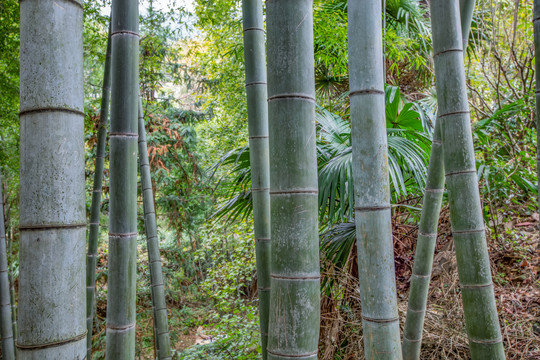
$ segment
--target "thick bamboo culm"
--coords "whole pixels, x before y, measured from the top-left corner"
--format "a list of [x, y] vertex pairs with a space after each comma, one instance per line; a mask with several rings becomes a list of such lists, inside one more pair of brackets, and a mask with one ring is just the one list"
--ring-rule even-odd
[[144, 117], [141, 98], [139, 96], [138, 115], [138, 134], [139, 162], [142, 194], [143, 200], [145, 229], [147, 242], [148, 256], [151, 280], [151, 294], [153, 309], [155, 331], [156, 345], [159, 360], [167, 360], [171, 359], [170, 340], [168, 322], [167, 317], [169, 316], [167, 311], [159, 243], [152, 185], [145, 130]]
[[20, 95], [20, 253], [18, 334], [16, 347], [18, 359], [82, 359], [86, 358], [85, 285], [85, 242], [86, 224], [84, 152], [83, 22], [83, 6], [80, 0], [59, 2], [52, 0], [25, 0], [20, 3]]
[[496, 360], [505, 358], [495, 300], [485, 233], [485, 227], [481, 207], [471, 127], [463, 58], [462, 35], [460, 23], [459, 1], [432, 0], [430, 4], [433, 38], [433, 47], [436, 81], [443, 145], [445, 171], [450, 209], [450, 215], [456, 253], [460, 285], [462, 296], [466, 327], [472, 359], [489, 359]]
[[111, 64], [110, 57], [111, 59], [110, 23], [109, 26], [109, 31], [104, 69], [101, 104], [101, 108], [97, 139], [95, 165], [92, 197], [88, 241], [88, 246], [86, 268], [86, 305], [87, 327], [87, 358], [91, 360], [92, 350], [93, 322], [94, 318], [95, 300], [95, 289], [96, 267], [97, 253], [100, 231], [100, 216], [105, 153], [109, 112], [110, 87], [111, 79], [110, 72]]
[[385, 115], [384, 75], [382, 43], [382, 10], [380, 1], [362, 0], [348, 2], [350, 91], [353, 169], [355, 194], [355, 211], [359, 274], [362, 309], [364, 347], [366, 359], [401, 359], [401, 346], [394, 266], [387, 146]]
[[15, 352], [12, 321], [12, 311], [10, 293], [10, 288], [9, 273], [7, 257], [7, 253], [6, 236], [4, 218], [4, 206], [2, 190], [2, 182], [0, 178], [0, 326], [2, 341], [2, 358], [5, 360], [15, 360]]
[[110, 360], [133, 360], [135, 355], [136, 290], [137, 230], [137, 183], [138, 101], [138, 63], [139, 51], [138, 0], [113, 0], [112, 5], [111, 48], [112, 48], [111, 69], [112, 73], [110, 131], [110, 177], [108, 282], [107, 305], [106, 358]]
[[318, 186], [316, 154], [314, 64], [312, 0], [271, 0], [266, 2], [267, 26], [267, 49], [270, 168], [271, 226], [272, 244], [270, 308], [269, 317], [268, 359], [275, 360], [290, 359], [317, 360], [320, 319], [320, 282], [318, 221]]
[[252, 189], [255, 248], [256, 249], [257, 280], [259, 303], [259, 311], [262, 353], [263, 359], [267, 358], [269, 299], [270, 301], [270, 269], [271, 247], [270, 220], [270, 195], [269, 156], [267, 88], [265, 45], [265, 37], [262, 2], [258, 0], [243, 0], [243, 28], [247, 101]]
[[[437, 236], [437, 229], [445, 183], [444, 170], [444, 163], [441, 136], [440, 122], [437, 118], [433, 138], [422, 211], [419, 226], [415, 257], [412, 274], [407, 313], [404, 329], [402, 348], [403, 358], [407, 360], [420, 359], [422, 335], [425, 314], [426, 310], [433, 259]], [[463, 48], [467, 47], [468, 37], [474, 6], [476, 0], [460, 0], [461, 22], [463, 34]]]

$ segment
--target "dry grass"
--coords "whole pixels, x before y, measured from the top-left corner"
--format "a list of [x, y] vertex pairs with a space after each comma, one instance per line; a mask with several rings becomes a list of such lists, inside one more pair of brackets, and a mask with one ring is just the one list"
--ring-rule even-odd
[[[515, 226], [497, 241], [490, 240], [489, 247], [495, 286], [495, 294], [507, 359], [515, 359], [540, 360], [540, 329], [534, 329], [540, 326], [540, 282], [539, 273], [540, 259], [537, 248], [538, 234], [536, 223], [529, 226], [518, 227], [520, 221], [514, 221]], [[421, 359], [469, 359], [468, 341], [466, 334], [453, 245], [447, 209], [442, 214], [440, 222], [438, 243], [434, 260], [433, 273], [424, 328]], [[361, 311], [358, 286], [358, 273], [356, 269], [356, 249], [354, 249], [345, 269], [337, 269], [326, 263], [324, 275], [335, 280], [336, 284], [329, 293], [323, 296], [321, 304], [321, 343], [320, 359], [325, 360], [343, 359], [363, 359]], [[394, 233], [396, 257], [396, 273], [400, 319], [403, 326], [406, 312], [409, 282], [412, 266], [412, 258], [417, 230], [409, 225], [403, 225], [400, 216], [394, 218]], [[521, 223], [526, 223], [531, 219], [522, 219]]]

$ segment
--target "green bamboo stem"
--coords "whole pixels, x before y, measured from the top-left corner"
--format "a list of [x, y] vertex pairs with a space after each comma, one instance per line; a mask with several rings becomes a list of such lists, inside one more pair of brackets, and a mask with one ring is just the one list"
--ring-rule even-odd
[[440, 121], [437, 119], [433, 137], [430, 160], [418, 233], [415, 257], [411, 279], [411, 284], [402, 347], [403, 359], [407, 360], [420, 359], [420, 355], [423, 327], [434, 254], [436, 244], [438, 223], [445, 183]]
[[394, 265], [390, 200], [390, 189], [387, 156], [387, 137], [386, 133], [382, 38], [382, 10], [380, 1], [362, 0], [348, 2], [350, 94], [354, 173], [356, 230], [358, 253], [358, 261], [362, 310], [365, 359], [401, 359], [401, 348]]
[[430, 4], [433, 36], [433, 48], [437, 90], [439, 105], [439, 120], [441, 124], [445, 168], [451, 219], [465, 318], [472, 359], [505, 359], [493, 288], [477, 179], [476, 166], [470, 121], [463, 57], [462, 36], [460, 24], [459, 3], [455, 1], [441, 0], [432, 0]]
[[252, 184], [252, 190], [254, 225], [254, 232], [256, 252], [257, 275], [262, 353], [263, 359], [267, 359], [268, 324], [270, 293], [270, 265], [271, 245], [270, 222], [270, 197], [269, 190], [270, 184], [269, 167], [267, 84], [265, 52], [265, 38], [262, 2], [258, 0], [243, 0], [243, 24], [247, 103], [248, 111], [248, 122]]
[[2, 182], [0, 181], [0, 255], [0, 329], [2, 341], [2, 356], [4, 360], [15, 360], [15, 351], [13, 333], [11, 307], [10, 290], [9, 273], [7, 256], [6, 236], [4, 218], [4, 211], [2, 189]]
[[20, 3], [21, 14], [20, 25], [21, 44], [20, 97], [21, 166], [20, 175], [20, 238], [19, 315], [17, 343], [17, 358], [22, 359], [84, 359], [86, 354], [85, 291], [85, 234], [86, 230], [84, 160], [84, 104], [83, 81], [83, 6], [81, 0], [25, 0]]
[[462, 39], [463, 49], [467, 48], [473, 16], [476, 0], [459, 0], [460, 10], [460, 19], [462, 34]]
[[[8, 273], [8, 278], [10, 287], [9, 292], [10, 290], [11, 313], [12, 319], [12, 334], [17, 335], [17, 315], [16, 317], [17, 309], [14, 282], [12, 275], [13, 271], [13, 265], [8, 263]], [[10, 258], [12, 254], [12, 230], [9, 231], [9, 236], [7, 236], [7, 245], [8, 261], [9, 263]], [[12, 228], [7, 228], [10, 229]]]
[[[538, 144], [540, 144], [540, 82], [538, 82], [538, 78], [540, 73], [540, 60], [535, 62], [536, 86], [536, 101], [537, 139], [537, 168], [538, 196], [538, 204], [540, 204], [540, 147]], [[540, 54], [540, 0], [534, 0], [533, 9], [533, 16], [534, 38], [535, 54]], [[538, 247], [540, 250], [540, 240], [538, 243]]]
[[320, 277], [317, 214], [318, 206], [318, 193], [316, 156], [314, 66], [312, 0], [269, 0], [267, 6], [268, 90], [270, 168], [271, 226], [272, 242], [270, 310], [269, 317], [268, 360], [294, 359], [317, 359], [320, 311]]
[[[422, 211], [420, 220], [415, 257], [411, 279], [411, 285], [406, 319], [404, 329], [402, 348], [403, 358], [407, 360], [416, 360], [420, 359], [422, 332], [427, 304], [429, 286], [431, 275], [433, 259], [437, 236], [437, 229], [445, 182], [440, 120], [437, 119], [433, 138]], [[464, 35], [462, 42], [464, 49], [468, 43], [468, 35], [472, 18], [472, 9], [474, 9], [475, 0], [460, 0], [461, 24]]]
[[[12, 334], [17, 334], [17, 318], [16, 314], [17, 312], [17, 308], [15, 294], [14, 282], [12, 276], [12, 269], [9, 269], [8, 274], [8, 279], [10, 286], [10, 294], [11, 312], [12, 330]], [[15, 358], [17, 358], [16, 355]]]
[[101, 103], [101, 111], [97, 139], [94, 178], [89, 229], [88, 248], [86, 268], [86, 299], [87, 333], [87, 358], [91, 360], [92, 346], [93, 324], [95, 304], [95, 285], [96, 271], [97, 251], [98, 247], [100, 226], [99, 222], [100, 216], [102, 188], [107, 131], [109, 111], [110, 88], [111, 78], [110, 73], [111, 63], [110, 59], [111, 55], [110, 26], [109, 24], [109, 35], [107, 41], [107, 48], [105, 61]]
[[146, 234], [151, 281], [151, 294], [152, 298], [156, 338], [156, 346], [158, 353], [158, 360], [164, 360], [171, 359], [170, 341], [167, 315], [168, 317], [165, 295], [158, 236], [153, 194], [145, 130], [144, 118], [141, 100], [139, 96], [138, 119], [138, 134], [139, 158], [141, 182], [142, 193], [144, 208], [144, 218]]
[[110, 360], [132, 360], [135, 356], [136, 291], [137, 229], [137, 178], [138, 102], [138, 63], [139, 49], [138, 0], [113, 0], [112, 9], [111, 46], [112, 50], [111, 67], [112, 78], [111, 101], [110, 167], [109, 258], [107, 303], [106, 358]]

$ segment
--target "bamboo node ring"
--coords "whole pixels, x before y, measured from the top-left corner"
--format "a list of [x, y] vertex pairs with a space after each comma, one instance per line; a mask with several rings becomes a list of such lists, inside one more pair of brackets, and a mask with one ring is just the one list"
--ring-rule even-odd
[[16, 347], [22, 351], [27, 350], [42, 349], [59, 346], [70, 343], [86, 339], [87, 334], [86, 330], [84, 333], [71, 338], [55, 342], [48, 343], [42, 344], [31, 344], [29, 345], [16, 343]]
[[362, 320], [369, 321], [367, 322], [382, 323], [390, 323], [399, 321], [399, 317], [390, 318], [386, 319], [379, 319], [367, 317], [363, 315], [362, 316]]
[[443, 50], [439, 52], [434, 54], [433, 57], [434, 58], [440, 55], [451, 52], [463, 52], [463, 49], [459, 48], [455, 48], [453, 49], [449, 49]]
[[318, 354], [318, 351], [302, 354], [285, 354], [281, 353], [268, 349], [267, 348], [267, 352], [273, 355], [288, 358], [299, 358], [313, 356]]

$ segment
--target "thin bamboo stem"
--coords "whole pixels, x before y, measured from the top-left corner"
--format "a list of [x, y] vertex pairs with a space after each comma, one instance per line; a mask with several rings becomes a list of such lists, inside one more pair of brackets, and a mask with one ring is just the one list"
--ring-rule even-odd
[[7, 243], [8, 265], [8, 278], [10, 286], [11, 313], [12, 319], [12, 334], [17, 335], [17, 309], [15, 293], [15, 289], [13, 275], [13, 263], [9, 264], [10, 258], [12, 255], [12, 248], [13, 234], [9, 226], [9, 234], [7, 237]]
[[267, 84], [265, 53], [265, 36], [262, 4], [261, 0], [243, 0], [243, 24], [247, 103], [248, 111], [248, 122], [252, 184], [252, 190], [255, 244], [256, 252], [257, 275], [262, 353], [263, 359], [267, 359], [268, 328], [269, 306], [271, 286], [270, 275], [271, 242], [270, 225], [270, 185], [269, 166]]
[[9, 275], [7, 256], [6, 236], [4, 218], [4, 206], [2, 190], [2, 182], [0, 178], [0, 263], [0, 329], [2, 340], [2, 356], [4, 360], [15, 360], [15, 352], [12, 322]]
[[111, 32], [112, 64], [110, 155], [110, 193], [108, 281], [107, 304], [106, 358], [110, 360], [133, 360], [135, 355], [136, 289], [137, 231], [137, 162], [138, 118], [138, 67], [139, 47], [138, 0], [112, 0], [112, 23]]
[[99, 240], [100, 225], [99, 222], [100, 218], [102, 187], [108, 121], [111, 78], [110, 74], [111, 62], [111, 40], [110, 35], [111, 31], [109, 23], [109, 30], [104, 70], [101, 104], [101, 109], [97, 139], [94, 178], [89, 229], [87, 261], [86, 266], [86, 299], [87, 333], [87, 358], [91, 360], [92, 350], [93, 323], [95, 304], [95, 286], [96, 270], [97, 252]]
[[143, 110], [141, 98], [139, 96], [138, 119], [138, 128], [139, 140], [138, 138], [140, 172], [142, 193], [144, 208], [144, 218], [146, 234], [151, 281], [151, 293], [153, 308], [155, 332], [156, 336], [156, 345], [159, 360], [166, 360], [171, 359], [171, 354], [166, 302], [159, 244], [152, 186], [146, 138]]
[[401, 359], [401, 348], [394, 265], [391, 217], [385, 110], [382, 35], [382, 10], [380, 1], [360, 0], [348, 2], [350, 95], [354, 174], [356, 234], [357, 240], [360, 289], [362, 308], [364, 348], [366, 359]]
[[320, 319], [320, 278], [318, 232], [318, 193], [316, 156], [314, 62], [312, 0], [272, 0], [267, 2], [268, 96], [270, 167], [271, 226], [272, 242], [270, 310], [269, 317], [268, 360], [278, 360], [296, 358], [306, 360], [317, 359]]
[[463, 56], [462, 36], [458, 1], [432, 0], [430, 4], [433, 36], [433, 48], [437, 90], [439, 105], [439, 120], [441, 124], [444, 156], [445, 174], [447, 185], [451, 219], [466, 326], [472, 359], [505, 359], [495, 300], [479, 192], [467, 94]]
[[[538, 179], [540, 179], [540, 147], [538, 144], [540, 144], [540, 83], [538, 79], [540, 72], [540, 60], [535, 62], [536, 90], [536, 101], [537, 139], [537, 171]], [[533, 18], [535, 54], [540, 54], [540, 0], [534, 0], [533, 11]], [[538, 203], [540, 206], [540, 180], [538, 182]], [[538, 249], [540, 249], [540, 240], [538, 243]]]

